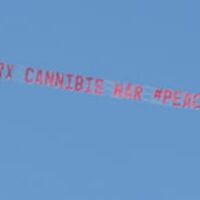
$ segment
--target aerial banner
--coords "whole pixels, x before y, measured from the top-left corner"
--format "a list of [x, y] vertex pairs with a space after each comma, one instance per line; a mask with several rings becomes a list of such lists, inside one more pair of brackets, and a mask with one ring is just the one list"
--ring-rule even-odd
[[17, 66], [3, 62], [0, 62], [0, 80], [5, 80], [12, 81], [21, 80], [24, 84], [31, 85], [44, 86], [50, 88], [56, 88], [61, 90], [65, 92], [72, 92], [83, 93], [91, 95], [102, 96], [107, 96], [119, 99], [129, 100], [135, 102], [147, 102], [152, 103], [157, 105], [168, 106], [178, 109], [200, 110], [200, 93], [194, 93], [177, 90], [166, 88], [159, 88], [147, 86], [140, 84], [135, 84], [118, 81], [104, 80], [106, 79], [89, 76], [83, 76], [79, 74], [67, 73], [55, 71], [51, 71], [30, 66], [24, 67]]

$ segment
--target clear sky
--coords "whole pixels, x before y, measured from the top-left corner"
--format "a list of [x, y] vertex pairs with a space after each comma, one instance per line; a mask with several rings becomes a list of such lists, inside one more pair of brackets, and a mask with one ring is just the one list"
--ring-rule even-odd
[[[200, 200], [200, 157], [199, 112], [162, 107], [144, 103], [138, 103], [60, 91], [34, 86], [29, 86], [15, 82], [0, 82], [0, 199], [9, 200], [128, 200]], [[32, 66], [58, 71], [72, 72], [104, 78], [110, 80], [116, 80], [160, 87], [166, 87], [194, 92], [199, 92], [200, 81], [199, 77], [200, 69], [200, 39], [199, 12], [200, 2], [196, 0], [125, 0], [121, 1], [115, 0], [41, 0], [19, 1], [0, 0], [0, 59], [17, 65]]]

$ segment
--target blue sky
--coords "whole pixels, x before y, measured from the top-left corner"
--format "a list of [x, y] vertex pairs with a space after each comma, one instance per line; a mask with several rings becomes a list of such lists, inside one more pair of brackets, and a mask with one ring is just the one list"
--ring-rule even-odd
[[[77, 200], [112, 200], [131, 199], [144, 200], [148, 199], [157, 200], [200, 200], [200, 194], [199, 127], [198, 112], [185, 110], [179, 110], [142, 103], [137, 103], [64, 92], [12, 82], [0, 81], [0, 88], [1, 109], [0, 116], [0, 199], [7, 200], [44, 200], [64, 199]], [[15, 1], [8, 1], [0, 0], [0, 59], [18, 65], [33, 66], [56, 71], [71, 72], [98, 77], [102, 77], [108, 80], [116, 80], [160, 87], [166, 87], [199, 93], [199, 56], [200, 50], [199, 1], [173, 0], [164, 1], [152, 0], [127, 0], [121, 1], [107, 0], [95, 1], [87, 0], [27, 1], [23, 0]]]

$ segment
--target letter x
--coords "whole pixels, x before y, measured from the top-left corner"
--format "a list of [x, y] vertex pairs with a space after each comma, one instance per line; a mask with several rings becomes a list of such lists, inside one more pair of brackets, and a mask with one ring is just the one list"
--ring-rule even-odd
[[12, 65], [7, 65], [7, 72], [6, 79], [10, 79], [11, 81], [12, 77], [12, 72], [14, 68], [14, 66]]

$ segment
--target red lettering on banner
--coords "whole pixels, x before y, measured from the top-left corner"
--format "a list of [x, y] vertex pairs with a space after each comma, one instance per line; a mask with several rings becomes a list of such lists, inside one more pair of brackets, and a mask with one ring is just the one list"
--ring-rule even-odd
[[49, 87], [53, 87], [54, 86], [55, 74], [52, 72], [46, 71], [45, 76], [45, 85]]
[[58, 73], [57, 71], [56, 75], [55, 86], [60, 88], [61, 90], [63, 88], [64, 84], [64, 74]]
[[113, 97], [117, 97], [122, 98], [123, 96], [123, 94], [124, 84], [120, 84], [116, 83], [114, 89]]
[[3, 76], [3, 72], [5, 64], [4, 63], [0, 63], [0, 78], [4, 77]]
[[29, 67], [29, 68], [26, 69], [25, 76], [25, 82], [29, 84], [30, 84], [34, 81], [31, 79], [30, 79], [29, 75], [31, 74], [29, 73], [34, 73], [34, 70], [33, 69]]
[[[29, 67], [25, 69], [24, 79], [25, 83], [30, 84], [34, 83], [38, 85], [44, 85], [48, 87], [56, 87], [60, 89], [71, 90], [78, 92], [84, 92], [87, 94], [103, 95], [104, 91], [104, 81], [103, 79], [96, 79], [92, 77], [84, 77], [80, 75], [75, 76], [72, 74], [67, 74], [56, 72], [44, 71], [40, 69], [37, 70], [33, 68]], [[169, 89], [165, 89], [156, 89], [152, 91], [152, 95], [150, 97], [157, 101], [161, 102], [163, 104], [169, 104], [175, 108], [189, 108], [197, 110], [200, 110], [200, 93], [196, 94], [185, 93], [181, 91], [176, 90], [176, 91]], [[139, 101], [143, 100], [143, 94], [145, 91], [143, 85], [132, 85], [131, 83], [127, 84], [108, 81], [109, 82], [105, 81], [105, 84], [108, 84], [106, 89], [111, 89], [112, 86], [113, 91], [112, 96], [114, 97], [123, 98], [131, 100], [135, 100]], [[2, 62], [0, 65], [0, 79], [4, 78], [8, 80], [12, 80], [15, 74], [13, 73], [15, 66], [10, 64], [6, 64]]]
[[14, 65], [7, 65], [7, 72], [6, 79], [12, 80], [12, 73], [14, 69]]
[[66, 85], [65, 90], [72, 90], [73, 89], [72, 86], [72, 80], [74, 76], [75, 75], [69, 74], [66, 75], [67, 77], [68, 82], [67, 80], [67, 87]]
[[92, 93], [91, 87], [92, 85], [93, 78], [92, 77], [88, 77], [86, 78], [87, 82], [87, 86], [85, 92], [88, 94]]
[[165, 89], [163, 93], [163, 99], [162, 103], [165, 104], [169, 102], [169, 100], [172, 100], [172, 96], [173, 94], [172, 90], [166, 89]]
[[[159, 91], [160, 90], [156, 90], [156, 96], [153, 97], [155, 98], [159, 97], [158, 100], [162, 97], [162, 104], [172, 103], [173, 107], [176, 108], [188, 108], [188, 109], [192, 107], [193, 109], [198, 110], [200, 109], [200, 94], [197, 94], [193, 95], [189, 93], [184, 93], [180, 91], [175, 91], [167, 89], [165, 89], [162, 96], [157, 96], [157, 91]], [[160, 95], [160, 92], [159, 93]]]
[[133, 88], [132, 84], [128, 84], [125, 91], [125, 98], [130, 99], [132, 99], [133, 89]]
[[191, 108], [191, 103], [192, 95], [188, 93], [186, 93], [183, 100], [183, 108]]
[[172, 102], [173, 102], [173, 106], [176, 108], [178, 108], [182, 105], [180, 103], [181, 97], [180, 95], [183, 93], [180, 91], [175, 91], [173, 95]]
[[195, 94], [193, 100], [193, 107], [195, 110], [200, 109], [200, 104], [198, 104], [198, 102], [200, 99], [200, 94]]
[[77, 92], [81, 92], [83, 90], [83, 86], [84, 80], [82, 76], [78, 75], [77, 77], [76, 75], [75, 82], [75, 91]]
[[128, 84], [125, 89], [125, 92], [124, 89], [124, 84], [120, 84], [116, 83], [114, 89], [113, 96], [116, 97], [130, 99], [138, 100], [138, 101], [142, 100], [142, 95], [144, 90], [142, 85], [138, 85], [134, 86], [132, 84]]
[[137, 85], [136, 87], [135, 85], [134, 94], [134, 99], [139, 101], [142, 100], [142, 95], [144, 90], [142, 85]]
[[101, 79], [96, 79], [95, 84], [95, 94], [98, 95], [102, 95], [103, 93], [103, 88], [104, 90], [103, 85], [104, 81]]
[[40, 85], [44, 84], [43, 83], [43, 71], [42, 70], [38, 70], [37, 73], [36, 77], [35, 84]]

